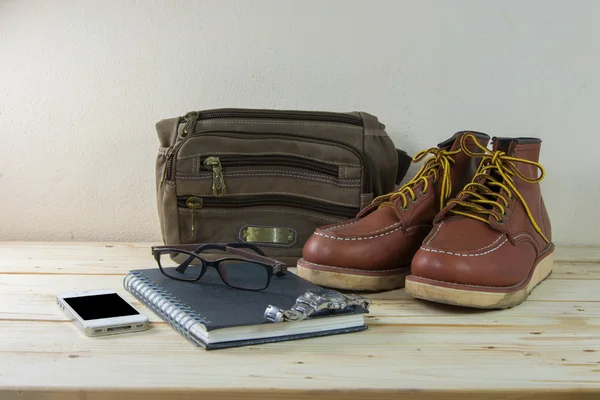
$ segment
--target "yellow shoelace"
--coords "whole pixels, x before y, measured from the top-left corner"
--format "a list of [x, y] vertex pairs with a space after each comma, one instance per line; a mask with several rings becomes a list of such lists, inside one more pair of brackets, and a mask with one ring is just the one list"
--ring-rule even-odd
[[[417, 173], [415, 177], [398, 189], [397, 191], [380, 196], [374, 199], [372, 203], [383, 201], [378, 207], [393, 207], [391, 202], [400, 196], [402, 199], [402, 208], [406, 209], [408, 205], [408, 198], [412, 201], [416, 201], [416, 194], [413, 188], [418, 182], [423, 182], [422, 195], [426, 194], [429, 184], [428, 177], [433, 175], [432, 185], [436, 185], [440, 177], [441, 183], [440, 210], [444, 207], [445, 203], [451, 195], [452, 188], [450, 176], [450, 168], [454, 161], [452, 156], [457, 154], [462, 150], [449, 151], [435, 147], [421, 151], [414, 156], [413, 162], [420, 162], [429, 154], [434, 155], [427, 160]], [[441, 169], [441, 173], [437, 172]]]
[[[461, 206], [477, 214], [492, 215], [498, 222], [502, 222], [502, 215], [506, 215], [505, 209], [509, 206], [506, 196], [489, 188], [493, 186], [498, 187], [504, 190], [509, 199], [513, 199], [513, 194], [519, 199], [525, 210], [530, 221], [538, 233], [548, 242], [549, 241], [540, 229], [524, 199], [517, 189], [514, 183], [514, 175], [529, 183], [539, 183], [544, 177], [545, 173], [544, 169], [539, 163], [524, 159], [509, 156], [503, 151], [497, 151], [493, 152], [478, 143], [473, 135], [467, 134], [461, 138], [461, 148], [467, 155], [483, 157], [479, 167], [471, 182], [465, 186], [461, 192], [447, 204], [455, 206]], [[540, 177], [534, 179], [527, 177], [516, 167], [515, 163], [523, 163], [535, 166], [541, 171]], [[472, 213], [451, 208], [450, 212], [470, 217], [489, 224], [488, 219]], [[465, 144], [467, 139], [471, 139], [484, 153], [472, 153]], [[501, 181], [495, 178], [492, 172], [502, 177]], [[495, 197], [497, 200], [490, 200], [489, 197]], [[491, 209], [483, 206], [492, 205]]]

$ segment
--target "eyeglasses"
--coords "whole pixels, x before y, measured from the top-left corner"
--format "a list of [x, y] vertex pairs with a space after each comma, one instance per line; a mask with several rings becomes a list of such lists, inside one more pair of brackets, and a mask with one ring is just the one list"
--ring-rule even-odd
[[[159, 266], [160, 271], [167, 277], [182, 281], [192, 282], [200, 280], [205, 274], [209, 267], [215, 268], [223, 282], [232, 288], [257, 291], [268, 287], [273, 276], [281, 277], [286, 274], [287, 268], [283, 263], [270, 258], [257, 246], [247, 243], [231, 243], [227, 244], [193, 244], [173, 246], [152, 246], [152, 253]], [[201, 256], [201, 252], [207, 252]]]

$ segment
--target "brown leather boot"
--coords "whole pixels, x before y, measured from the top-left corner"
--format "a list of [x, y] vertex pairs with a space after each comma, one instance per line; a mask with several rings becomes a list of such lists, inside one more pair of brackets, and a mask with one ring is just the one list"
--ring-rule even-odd
[[[406, 292], [415, 297], [432, 301], [476, 308], [506, 308], [516, 306], [525, 300], [533, 288], [551, 274], [554, 246], [551, 240], [551, 225], [542, 197], [539, 183], [544, 177], [543, 167], [538, 163], [541, 144], [541, 140], [533, 138], [493, 138], [493, 152], [481, 147], [486, 154], [482, 158], [478, 173], [457, 197], [451, 200], [435, 219], [435, 225], [412, 261], [412, 275], [406, 278]], [[462, 138], [463, 151], [468, 152], [476, 138], [467, 135]]]
[[[460, 147], [460, 139], [466, 132], [459, 132], [436, 147], [421, 151], [412, 160], [418, 162], [431, 154], [414, 178], [395, 192], [376, 198], [353, 219], [340, 223], [318, 228], [304, 245], [303, 256], [297, 263], [297, 275], [319, 285], [338, 289], [379, 291], [403, 287], [405, 278], [410, 269], [410, 264], [413, 256], [432, 227], [433, 219], [449, 198], [459, 192], [472, 178], [479, 162], [463, 152]], [[484, 147], [488, 144], [490, 137], [482, 133], [472, 133]], [[473, 152], [478, 148], [472, 144]]]

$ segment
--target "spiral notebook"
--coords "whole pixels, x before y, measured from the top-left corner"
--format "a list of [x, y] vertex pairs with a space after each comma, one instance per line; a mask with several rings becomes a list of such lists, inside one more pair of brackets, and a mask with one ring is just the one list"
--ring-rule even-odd
[[281, 278], [274, 278], [267, 289], [260, 291], [246, 291], [231, 288], [222, 282], [215, 270], [207, 272], [199, 282], [187, 282], [177, 281], [164, 276], [158, 269], [131, 270], [123, 280], [124, 288], [178, 332], [192, 343], [207, 350], [300, 339], [361, 331], [367, 329], [364, 320], [364, 313], [369, 313], [365, 308], [357, 307], [343, 311], [295, 322], [271, 323], [264, 318], [264, 312], [270, 304], [288, 310], [306, 290], [319, 287], [291, 273]]

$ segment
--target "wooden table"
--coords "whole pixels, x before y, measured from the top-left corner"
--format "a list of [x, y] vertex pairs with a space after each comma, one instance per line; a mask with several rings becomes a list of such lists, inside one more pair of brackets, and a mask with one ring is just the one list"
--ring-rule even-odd
[[[0, 399], [47, 398], [87, 399], [221, 399], [233, 397], [241, 399], [383, 399], [387, 398], [418, 399], [600, 399], [600, 248], [558, 248], [554, 274], [533, 292], [529, 300], [516, 308], [502, 311], [476, 311], [431, 304], [411, 299], [401, 290], [371, 295], [373, 306], [367, 320], [370, 329], [364, 332], [320, 338], [211, 351], [195, 347], [133, 298], [122, 286], [123, 277], [129, 269], [154, 267], [148, 244], [100, 243], [37, 243], [5, 242], [0, 244]], [[151, 317], [152, 327], [146, 332], [88, 339], [56, 307], [55, 295], [60, 292], [114, 287]]]

